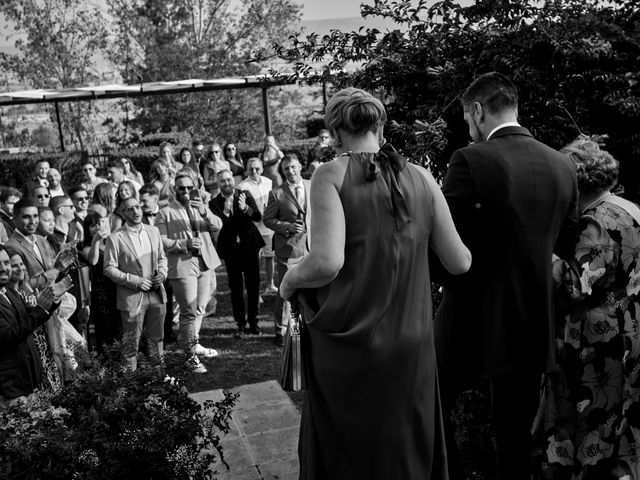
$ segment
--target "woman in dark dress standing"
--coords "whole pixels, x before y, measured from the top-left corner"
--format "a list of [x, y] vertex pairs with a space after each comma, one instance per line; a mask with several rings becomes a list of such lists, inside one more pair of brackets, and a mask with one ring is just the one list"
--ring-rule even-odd
[[116, 285], [103, 274], [104, 242], [111, 232], [109, 228], [100, 228], [100, 220], [102, 216], [96, 212], [89, 212], [84, 221], [84, 237], [85, 241], [82, 253], [90, 267], [91, 295], [90, 321], [94, 324], [96, 340], [96, 350], [102, 354], [104, 344], [110, 345], [121, 338], [121, 317], [119, 312], [116, 308], [116, 298], [117, 294]]
[[281, 295], [287, 299], [298, 289], [314, 289], [319, 310], [310, 318], [305, 315], [309, 333], [310, 370], [300, 432], [300, 478], [317, 480], [366, 479], [440, 480], [448, 478], [434, 350], [428, 252], [430, 243], [450, 273], [459, 274], [468, 270], [472, 258], [455, 229], [445, 200], [436, 182], [426, 170], [409, 163], [388, 144], [380, 148], [386, 115], [381, 101], [361, 90], [349, 88], [335, 94], [327, 105], [325, 123], [338, 143], [336, 159], [319, 167], [313, 176], [310, 195], [311, 215], [311, 250], [304, 260], [286, 274], [281, 285]]

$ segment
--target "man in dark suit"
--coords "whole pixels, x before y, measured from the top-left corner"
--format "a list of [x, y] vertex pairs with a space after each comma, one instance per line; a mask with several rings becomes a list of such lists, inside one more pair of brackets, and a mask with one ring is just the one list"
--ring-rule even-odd
[[4, 227], [8, 237], [11, 236], [15, 228], [13, 224], [14, 206], [15, 204], [22, 196], [21, 192], [15, 188], [11, 187], [0, 187], [0, 221]]
[[0, 246], [0, 403], [13, 403], [22, 399], [26, 399], [42, 382], [42, 361], [33, 337], [35, 329], [46, 322], [55, 308], [52, 304], [54, 300], [52, 288], [47, 286], [38, 297], [36, 307], [28, 311], [21, 296], [8, 287], [11, 274], [11, 267], [8, 252]]
[[[213, 213], [222, 219], [223, 224], [219, 234], [216, 247], [220, 257], [224, 260], [231, 292], [231, 299], [234, 318], [238, 326], [236, 337], [241, 337], [245, 330], [245, 324], [249, 324], [248, 332], [252, 334], [259, 334], [258, 324], [259, 286], [260, 281], [259, 272], [259, 251], [265, 244], [259, 231], [253, 222], [260, 221], [261, 215], [254, 199], [249, 192], [242, 191], [235, 188], [233, 174], [228, 170], [222, 170], [217, 173], [218, 184], [221, 192], [210, 201], [210, 208]], [[247, 317], [245, 320], [245, 310], [243, 290], [243, 275], [247, 296]]]
[[[263, 220], [266, 227], [274, 231], [273, 244], [276, 261], [274, 280], [275, 287], [279, 287], [282, 279], [290, 267], [300, 262], [309, 250], [309, 237], [310, 211], [308, 205], [310, 182], [301, 178], [301, 163], [294, 154], [286, 154], [282, 160], [282, 166], [286, 179], [282, 184], [271, 190], [265, 210]], [[275, 340], [277, 344], [282, 345], [284, 336], [290, 318], [289, 305], [277, 294], [275, 305]]]
[[[436, 317], [435, 334], [444, 413], [446, 422], [460, 392], [472, 386], [482, 377], [490, 377], [499, 479], [530, 479], [530, 428], [537, 409], [541, 376], [553, 354], [553, 328], [551, 258], [554, 251], [561, 255], [571, 248], [577, 220], [577, 184], [574, 166], [568, 158], [534, 139], [528, 131], [517, 123], [518, 109], [517, 91], [511, 80], [500, 74], [492, 73], [481, 76], [466, 90], [461, 99], [465, 117], [474, 144], [453, 153], [442, 188], [461, 238], [473, 254], [472, 266], [468, 273], [444, 280], [444, 296]], [[451, 480], [463, 478], [452, 430], [448, 429], [447, 443]]]

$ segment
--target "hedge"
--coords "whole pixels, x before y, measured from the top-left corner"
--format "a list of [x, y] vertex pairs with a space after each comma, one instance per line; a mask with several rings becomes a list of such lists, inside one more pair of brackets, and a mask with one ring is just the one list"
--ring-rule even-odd
[[[61, 172], [63, 186], [68, 187], [79, 184], [82, 180], [82, 166], [89, 158], [96, 164], [99, 176], [105, 176], [107, 167], [110, 162], [119, 158], [125, 157], [131, 160], [132, 164], [141, 172], [145, 179], [149, 179], [149, 173], [151, 165], [158, 157], [158, 146], [149, 146], [109, 151], [90, 156], [87, 152], [76, 151], [53, 153], [32, 153], [0, 154], [0, 185], [11, 186], [21, 189], [32, 180], [35, 175], [35, 164], [41, 160], [47, 160], [52, 168], [57, 168]], [[315, 139], [287, 141], [279, 146], [283, 152], [296, 154], [304, 165], [309, 151], [315, 143]], [[259, 156], [262, 150], [262, 144], [250, 144], [236, 143], [238, 150], [245, 161], [249, 158]], [[174, 145], [174, 151], [175, 155], [185, 146], [191, 148], [191, 144]]]

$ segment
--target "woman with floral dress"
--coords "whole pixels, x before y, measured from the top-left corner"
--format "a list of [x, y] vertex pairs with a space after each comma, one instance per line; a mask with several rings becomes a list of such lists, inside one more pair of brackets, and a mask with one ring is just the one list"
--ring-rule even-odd
[[576, 163], [580, 195], [581, 221], [573, 258], [554, 261], [554, 281], [558, 289], [558, 315], [556, 325], [557, 367], [546, 376], [536, 431], [543, 443], [541, 478], [566, 479], [640, 479], [640, 325], [640, 209], [636, 205], [613, 194], [610, 190], [617, 184], [618, 162], [596, 143], [585, 138], [580, 138], [563, 149]]

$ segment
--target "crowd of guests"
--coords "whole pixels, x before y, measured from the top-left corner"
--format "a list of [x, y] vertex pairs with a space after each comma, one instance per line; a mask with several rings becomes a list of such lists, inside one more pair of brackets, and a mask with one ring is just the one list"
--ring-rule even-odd
[[[141, 351], [151, 356], [162, 355], [166, 344], [176, 342], [189, 354], [188, 368], [199, 374], [208, 371], [200, 359], [218, 356], [217, 350], [201, 345], [199, 334], [204, 316], [215, 314], [216, 268], [224, 262], [229, 282], [233, 315], [237, 326], [236, 337], [262, 334], [258, 326], [262, 258], [265, 273], [263, 294], [276, 294], [286, 265], [295, 263], [309, 250], [307, 213], [308, 181], [302, 179], [303, 170], [313, 170], [314, 166], [329, 159], [326, 132], [322, 132], [304, 167], [295, 154], [283, 154], [272, 135], [266, 135], [261, 155], [244, 161], [233, 143], [208, 145], [197, 142], [174, 153], [172, 144], [163, 143], [146, 179], [126, 157], [108, 164], [103, 178], [89, 160], [82, 167], [82, 183], [66, 186], [59, 171], [43, 159], [36, 164], [33, 177], [22, 190], [0, 186], [0, 252], [6, 252], [9, 275], [3, 285], [24, 300], [18, 311], [0, 312], [0, 401], [10, 402], [27, 397], [38, 387], [59, 388], [73, 368], [73, 352], [63, 344], [70, 338], [89, 339], [88, 347], [103, 353], [105, 347], [121, 340], [123, 363], [134, 371]], [[281, 298], [274, 339], [281, 346], [288, 317]], [[52, 310], [24, 319], [24, 313], [53, 302]], [[178, 323], [178, 336], [174, 334], [173, 324]]]

